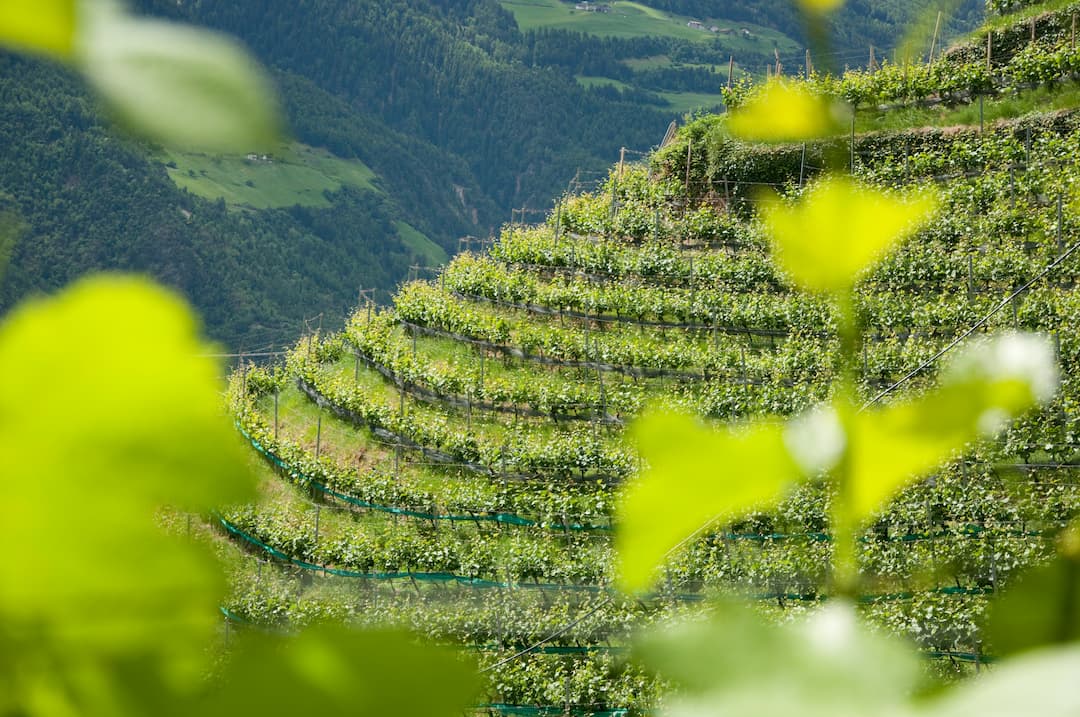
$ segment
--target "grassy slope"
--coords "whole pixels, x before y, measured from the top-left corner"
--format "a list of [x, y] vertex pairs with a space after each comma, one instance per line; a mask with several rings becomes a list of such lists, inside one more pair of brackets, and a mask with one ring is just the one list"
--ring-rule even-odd
[[434, 266], [444, 264], [449, 260], [449, 256], [445, 250], [433, 242], [426, 236], [404, 221], [394, 221], [393, 223], [397, 231], [397, 235], [408, 248], [414, 252], [425, 266]]
[[628, 90], [633, 88], [624, 82], [607, 77], [595, 76], [578, 75], [574, 77], [583, 87], [593, 87], [607, 85], [614, 87], [620, 90]]
[[[978, 102], [951, 107], [944, 105], [933, 107], [913, 107], [889, 110], [863, 109], [857, 114], [857, 127], [860, 132], [880, 130], [899, 130], [923, 127], [944, 127], [960, 125], [980, 125], [980, 110]], [[1070, 84], [1063, 87], [1051, 89], [1042, 87], [984, 100], [982, 119], [987, 125], [995, 120], [1016, 118], [1032, 112], [1080, 107], [1080, 86]]]
[[300, 205], [326, 209], [330, 204], [324, 193], [338, 190], [344, 185], [379, 192], [373, 183], [376, 174], [360, 161], [343, 160], [324, 150], [297, 143], [282, 146], [267, 160], [251, 160], [243, 156], [213, 156], [164, 150], [161, 157], [170, 177], [178, 186], [206, 199], [224, 199], [228, 205], [264, 209]]
[[[686, 113], [701, 109], [718, 110], [722, 105], [722, 99], [719, 93], [667, 92], [659, 92], [658, 95], [666, 100], [670, 109], [677, 112]], [[600, 77], [579, 75], [575, 77], [581, 86], [590, 87], [609, 85], [621, 90], [633, 89], [624, 82], [605, 77]]]
[[600, 36], [627, 37], [659, 36], [704, 41], [719, 37], [711, 32], [694, 29], [687, 26], [689, 20], [698, 20], [707, 26], [714, 24], [721, 27], [746, 28], [753, 34], [748, 39], [736, 33], [719, 36], [725, 47], [730, 46], [732, 52], [737, 54], [741, 50], [770, 51], [775, 44], [782, 53], [798, 51], [799, 47], [793, 40], [774, 30], [746, 23], [735, 23], [720, 16], [712, 18], [689, 18], [660, 11], [639, 3], [622, 0], [611, 2], [612, 9], [610, 13], [581, 12], [574, 9], [574, 3], [557, 0], [500, 0], [503, 7], [512, 12], [522, 31], [543, 28], [572, 30]]
[[[774, 30], [746, 23], [736, 23], [721, 18], [691, 18], [674, 15], [634, 2], [624, 0], [612, 3], [613, 9], [610, 13], [581, 12], [574, 9], [574, 4], [560, 0], [502, 0], [503, 7], [512, 12], [522, 31], [540, 28], [573, 30], [595, 35], [623, 37], [662, 36], [698, 41], [718, 41], [734, 56], [746, 51], [767, 52], [775, 47], [783, 54], [799, 53], [798, 43]], [[683, 113], [720, 107], [722, 103], [718, 93], [664, 92], [659, 94], [667, 100], [672, 110]], [[672, 61], [666, 55], [626, 59], [624, 63], [636, 70], [672, 67]], [[578, 82], [587, 87], [605, 84], [624, 90], [630, 86], [613, 78], [577, 76]], [[687, 27], [689, 19], [698, 19], [707, 26], [714, 25], [737, 30], [729, 35], [720, 35]], [[749, 29], [753, 36], [746, 38], [737, 31], [743, 28]]]
[[670, 109], [683, 113], [689, 113], [698, 110], [718, 110], [722, 105], [722, 99], [719, 93], [668, 92], [658, 93], [668, 101]]

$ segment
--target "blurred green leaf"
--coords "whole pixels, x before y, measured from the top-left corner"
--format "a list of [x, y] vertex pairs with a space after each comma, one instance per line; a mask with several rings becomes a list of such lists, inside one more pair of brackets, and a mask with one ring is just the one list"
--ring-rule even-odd
[[772, 237], [780, 265], [800, 286], [811, 291], [840, 294], [848, 290], [858, 278], [888, 251], [930, 219], [937, 203], [926, 193], [904, 199], [887, 192], [859, 185], [844, 177], [834, 176], [820, 180], [813, 185], [799, 203], [793, 206], [777, 205], [767, 208], [763, 213], [765, 224]]
[[989, 674], [960, 685], [928, 709], [918, 713], [924, 717], [1016, 717], [1020, 715], [1037, 715], [1041, 717], [1074, 717], [1080, 713], [1080, 691], [1077, 687], [1077, 680], [1080, 675], [1080, 646], [1032, 652], [996, 666]]
[[0, 43], [16, 49], [34, 51], [66, 59], [72, 52], [75, 42], [77, 6], [76, 0], [3, 0], [0, 4]]
[[207, 716], [233, 717], [244, 714], [275, 715], [301, 714], [418, 717], [459, 717], [479, 693], [476, 669], [458, 653], [414, 644], [414, 639], [400, 633], [356, 632], [339, 626], [310, 630], [294, 638], [253, 634], [245, 637], [237, 654], [233, 655], [220, 680], [220, 686], [187, 713]]
[[719, 430], [707, 429], [687, 416], [657, 413], [640, 418], [632, 427], [632, 437], [648, 466], [647, 470], [627, 488], [621, 503], [616, 546], [619, 557], [621, 586], [628, 590], [641, 590], [648, 586], [655, 570], [663, 561], [667, 553], [688, 536], [711, 521], [734, 517], [741, 513], [767, 507], [779, 500], [790, 483], [803, 474], [785, 446], [784, 427], [778, 424]]
[[1005, 334], [975, 344], [964, 351], [943, 372], [940, 386], [918, 398], [858, 414], [854, 420], [850, 450], [852, 521], [863, 521], [881, 508], [886, 501], [907, 484], [948, 459], [970, 442], [1003, 429], [1010, 420], [1053, 395], [1058, 383], [1052, 348], [1044, 338], [1022, 334]]
[[220, 569], [202, 546], [166, 535], [157, 523], [156, 513], [164, 504], [192, 510], [251, 497], [244, 450], [222, 413], [219, 370], [196, 337], [192, 315], [175, 297], [143, 280], [101, 277], [81, 282], [57, 297], [29, 302], [12, 312], [0, 328], [0, 453], [5, 457], [0, 499], [6, 516], [0, 523], [0, 544], [12, 547], [0, 563], [0, 640], [19, 657], [15, 701], [55, 701], [76, 713], [114, 713], [122, 709], [111, 703], [128, 688], [120, 664], [130, 661], [169, 685], [194, 687], [206, 672], [205, 648], [218, 626], [216, 608], [224, 587]]
[[935, 56], [940, 58], [946, 48], [944, 37], [948, 34], [947, 28], [949, 20], [954, 17], [965, 0], [940, 0], [926, 6], [911, 19], [903, 29], [903, 35], [894, 52], [897, 64], [919, 63], [923, 61], [925, 54], [934, 44], [934, 35], [938, 33]]
[[722, 604], [710, 620], [669, 626], [640, 640], [636, 650], [645, 664], [676, 684], [676, 694], [669, 699], [664, 715], [754, 715], [758, 717], [877, 715], [898, 713], [916, 682], [920, 669], [913, 651], [903, 644], [870, 632], [859, 625], [853, 605], [839, 600], [820, 608], [802, 622], [779, 626], [766, 624], [748, 609]]
[[119, 120], [138, 133], [171, 147], [242, 153], [275, 145], [280, 129], [277, 105], [271, 83], [250, 55], [233, 40], [223, 35], [162, 21], [133, 18], [106, 4], [87, 14], [81, 36], [79, 66]]
[[1080, 565], [1074, 558], [1060, 557], [1049, 564], [1033, 569], [1021, 575], [1018, 582], [991, 603], [986, 620], [985, 635], [993, 654], [1003, 656], [1047, 645], [1080, 641]]
[[814, 93], [803, 84], [775, 78], [757, 92], [742, 106], [731, 113], [728, 119], [728, 130], [735, 136], [748, 141], [777, 142], [797, 142], [821, 137], [840, 131], [847, 116], [846, 108]]

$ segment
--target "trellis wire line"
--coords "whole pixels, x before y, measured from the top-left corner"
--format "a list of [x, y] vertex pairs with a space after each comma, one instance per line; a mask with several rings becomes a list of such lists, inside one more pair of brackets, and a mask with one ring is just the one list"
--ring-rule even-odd
[[[1003, 301], [990, 313], [953, 341], [918, 368], [870, 400], [861, 411], [894, 391], [934, 362], [977, 330], [1015, 298], [1043, 278], [1080, 247], [1080, 243], [1077, 243], [1025, 285]], [[480, 672], [486, 672], [519, 658], [561, 636], [598, 610], [594, 609], [551, 634], [545, 638], [524, 649], [485, 668]], [[699, 535], [721, 517], [719, 515], [709, 520], [666, 553], [665, 558]], [[612, 598], [600, 602], [600, 606], [607, 604]]]
[[[358, 497], [336, 491], [304, 473], [301, 469], [286, 462], [256, 440], [238, 424], [238, 430], [272, 463], [292, 476], [297, 476], [306, 485], [311, 485], [322, 492], [351, 504], [374, 510], [427, 520], [446, 520], [462, 522], [490, 521], [518, 525], [540, 526], [543, 521], [534, 520], [506, 512], [453, 515], [375, 504]], [[971, 524], [940, 534], [908, 534], [886, 538], [884, 542], [901, 542], [982, 537], [984, 533], [993, 531], [983, 526]], [[774, 541], [798, 539], [827, 541], [831, 538], [825, 533], [725, 533], [715, 536], [727, 540]], [[1080, 465], [1064, 464], [988, 464], [997, 469], [1060, 470], [1078, 469]], [[551, 522], [552, 528], [578, 531], [610, 531], [612, 526]], [[1046, 533], [1032, 530], [995, 533], [999, 538], [1020, 537], [1037, 537]], [[1016, 525], [1013, 521], [1005, 522], [995, 521], [997, 531], [1006, 525]], [[864, 538], [863, 542], [882, 542], [882, 538]], [[981, 463], [969, 463], [973, 468]]]
[[[582, 615], [529, 646], [520, 650], [505, 658], [481, 670], [481, 673], [487, 672], [519, 658], [532, 652], [566, 633], [610, 603], [614, 599], [609, 596], [591, 610]], [[701, 526], [688, 535], [664, 554], [663, 558], [669, 557], [690, 542], [696, 539], [720, 518], [719, 514], [704, 522]], [[890, 595], [882, 596], [865, 596], [874, 601], [888, 599], [896, 596]], [[966, 592], [962, 594], [976, 594], [974, 593]]]
[[1023, 294], [1049, 274], [1080, 248], [1078, 241], [1034, 277], [997, 304], [991, 311], [924, 362], [897, 381], [867, 401], [859, 410], [863, 411], [892, 393], [939, 360], [954, 348], [988, 323], [990, 319], [1006, 307], [1010, 305], [1012, 301]]
[[[574, 278], [588, 279], [592, 284], [625, 283], [628, 278], [650, 285], [661, 279], [668, 284], [669, 288], [687, 288], [691, 286], [703, 286], [707, 288], [730, 288], [731, 293], [767, 293], [780, 295], [793, 293], [793, 285], [785, 278], [778, 275], [767, 279], [755, 280], [742, 279], [725, 276], [711, 277], [706, 274], [695, 276], [686, 273], [643, 273], [635, 271], [618, 272], [600, 270], [583, 263], [573, 264], [544, 264], [515, 259], [495, 259], [510, 270], [517, 270], [540, 277], [545, 274], [560, 275], [570, 275]], [[935, 289], [939, 290], [953, 288], [966, 293], [980, 296], [1000, 292], [991, 286], [995, 283], [1002, 284], [1004, 280], [981, 278], [974, 280], [980, 288], [972, 288], [972, 283], [967, 277], [959, 276], [952, 280], [912, 279], [866, 278], [861, 283], [916, 295], [920, 295]], [[708, 252], [700, 252], [704, 256], [709, 256]]]
[[[744, 327], [688, 322], [671, 322], [659, 320], [650, 320], [625, 316], [613, 316], [588, 313], [584, 311], [552, 309], [550, 306], [509, 301], [471, 293], [449, 289], [448, 294], [459, 301], [478, 303], [488, 303], [543, 316], [560, 317], [596, 323], [621, 324], [644, 328], [675, 329], [689, 329], [707, 332], [716, 331], [731, 335], [771, 336], [781, 338], [791, 335], [791, 328], [762, 328]], [[813, 336], [824, 337], [829, 335], [823, 330], [812, 332], [800, 332], [799, 336]]]
[[231, 353], [218, 353], [198, 354], [197, 357], [202, 358], [248, 358], [271, 357], [286, 355], [289, 353], [286, 349], [281, 351], [267, 351], [253, 352]]
[[[618, 425], [623, 425], [622, 419], [606, 412], [603, 404], [599, 401], [591, 403], [560, 403], [549, 410], [544, 411], [522, 403], [490, 400], [479, 397], [474, 400], [467, 395], [443, 393], [432, 387], [430, 383], [407, 378], [389, 366], [362, 352], [359, 348], [355, 348], [353, 356], [384, 377], [416, 400], [432, 403], [495, 413], [504, 413], [531, 418], [543, 417], [569, 421], [573, 420], [588, 421]], [[587, 409], [589, 413], [570, 413]]]
[[[353, 495], [339, 492], [306, 474], [299, 468], [289, 463], [264, 446], [237, 423], [237, 428], [256, 450], [275, 466], [301, 481], [303, 485], [311, 486], [325, 494], [356, 506], [400, 516], [428, 520], [441, 520], [453, 522], [492, 522], [525, 527], [541, 527], [545, 522], [506, 512], [480, 512], [460, 515], [425, 512], [421, 510], [376, 504]], [[1034, 530], [1000, 532], [1000, 526], [1016, 524], [997, 522], [999, 528], [993, 530], [972, 523], [944, 533], [906, 534], [882, 539], [863, 537], [861, 542], [887, 542], [906, 543], [926, 541], [984, 538], [986, 533], [992, 533], [995, 539], [1042, 537], [1046, 532]], [[832, 539], [827, 533], [728, 533], [716, 534], [719, 539], [759, 542], [802, 540], [826, 542]], [[614, 526], [586, 524], [549, 522], [551, 530], [566, 530], [578, 532], [610, 532]], [[1043, 468], [1080, 468], [1080, 466], [1065, 466], [1058, 464], [1030, 464], [1015, 466], [1009, 464], [1004, 467]], [[304, 500], [309, 507], [317, 507], [316, 503]]]
[[[793, 335], [803, 338], [836, 339], [836, 335], [828, 331], [798, 331], [794, 334], [787, 328], [773, 328], [749, 327], [687, 322], [667, 322], [638, 319], [626, 316], [606, 316], [573, 310], [565, 311], [541, 305], [523, 304], [479, 295], [447, 290], [451, 298], [463, 302], [499, 305], [538, 315], [580, 321], [647, 328], [656, 328], [674, 330], [685, 329], [704, 333], [718, 332], [724, 335], [783, 339]], [[863, 338], [877, 342], [904, 334], [908, 338], [929, 339], [943, 339], [956, 336], [960, 326], [943, 324], [935, 327], [902, 329], [898, 327], [888, 327], [887, 331], [877, 330], [866, 333]], [[483, 345], [493, 350], [506, 350], [517, 358], [523, 358], [513, 352], [522, 350], [507, 344], [499, 344], [438, 328], [417, 324], [407, 319], [398, 319], [403, 326], [477, 345]], [[560, 362], [558, 364], [573, 367], [573, 362]], [[536, 359], [531, 355], [524, 358]]]
[[[343, 420], [366, 426], [376, 434], [382, 433], [394, 439], [396, 444], [407, 450], [420, 452], [429, 459], [449, 465], [459, 465], [477, 474], [521, 482], [540, 481], [545, 480], [546, 476], [534, 473], [513, 473], [484, 464], [465, 462], [458, 463], [452, 455], [418, 442], [406, 435], [395, 432], [385, 427], [376, 425], [351, 409], [337, 403], [308, 381], [298, 377], [297, 386], [315, 404], [330, 411]], [[577, 475], [569, 474], [564, 477], [573, 483], [603, 482], [612, 486], [623, 476], [614, 473], [593, 473], [586, 475]]]
[[[527, 647], [479, 671], [485, 673], [526, 655], [565, 634], [582, 622], [598, 612], [612, 602], [613, 598], [608, 596], [592, 609], [574, 620]], [[665, 559], [673, 554], [692, 540], [696, 539], [699, 535], [715, 522], [716, 518], [711, 518], [666, 552], [663, 557]]]
[[[482, 521], [529, 527], [539, 527], [544, 522], [504, 511], [489, 511], [466, 515], [443, 514], [393, 506], [377, 504], [354, 495], [342, 493], [306, 474], [298, 467], [287, 462], [248, 433], [241, 425], [237, 424], [238, 429], [257, 451], [276, 467], [295, 477], [304, 485], [310, 486], [323, 493], [351, 505], [390, 514], [426, 520], [443, 520], [453, 522], [477, 522]], [[585, 524], [573, 522], [560, 524], [551, 523], [553, 530], [566, 530], [579, 532], [600, 531], [611, 531], [611, 526]], [[307, 501], [312, 508], [317, 505]]]

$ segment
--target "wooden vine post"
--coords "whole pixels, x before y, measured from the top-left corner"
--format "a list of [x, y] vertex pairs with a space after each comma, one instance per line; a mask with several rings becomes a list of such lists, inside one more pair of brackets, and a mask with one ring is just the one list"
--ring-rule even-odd
[[856, 128], [856, 119], [855, 112], [852, 110], [851, 125], [850, 148], [850, 171], [853, 175], [855, 171], [855, 150]]
[[691, 170], [692, 148], [692, 138], [688, 136], [688, 143], [686, 165], [685, 183], [686, 187], [687, 198], [689, 201], [690, 193], [690, 178]]
[[937, 46], [937, 42], [939, 34], [942, 17], [942, 11], [938, 12], [933, 36], [928, 63], [933, 63], [935, 53]]

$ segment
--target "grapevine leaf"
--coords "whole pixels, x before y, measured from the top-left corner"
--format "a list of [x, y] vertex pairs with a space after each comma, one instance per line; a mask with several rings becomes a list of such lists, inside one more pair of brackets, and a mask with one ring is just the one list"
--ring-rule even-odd
[[773, 242], [781, 268], [802, 287], [811, 291], [841, 294], [851, 287], [859, 277], [890, 249], [929, 220], [937, 203], [926, 193], [905, 201], [887, 192], [858, 185], [847, 178], [835, 176], [817, 182], [795, 206], [773, 205], [762, 213]]
[[71, 54], [75, 42], [77, 5], [76, 0], [4, 0], [0, 5], [0, 43], [18, 49], [38, 52], [66, 59]]
[[724, 715], [758, 715], [762, 717], [788, 717], [793, 714], [818, 716], [898, 714], [919, 674], [918, 660], [908, 647], [860, 627], [852, 604], [837, 600], [812, 614], [805, 621], [781, 626], [768, 624], [745, 607], [719, 606], [709, 622], [694, 622], [665, 628], [642, 638], [635, 647], [643, 662], [679, 688], [664, 713], [671, 716]]
[[1057, 372], [1051, 348], [1043, 338], [1024, 334], [1007, 334], [976, 344], [957, 357], [943, 373], [940, 386], [917, 399], [898, 403], [876, 411], [863, 412], [854, 418], [851, 447], [851, 520], [862, 521], [869, 517], [906, 484], [943, 462], [974, 439], [1000, 431], [1012, 419], [1053, 395], [1057, 384]]
[[627, 490], [622, 499], [616, 545], [620, 562], [622, 587], [629, 590], [640, 590], [647, 587], [654, 572], [669, 551], [706, 524], [755, 509], [765, 508], [779, 500], [787, 486], [802, 474], [799, 464], [788, 453], [783, 425], [765, 423], [743, 429], [710, 430], [683, 415], [656, 413], [641, 418], [632, 427], [632, 436], [649, 468]]
[[1038, 715], [1042, 717], [1073, 717], [1080, 713], [1080, 690], [1076, 690], [1076, 681], [1080, 671], [1080, 646], [1067, 648], [1047, 649], [1029, 653], [1003, 663], [988, 674], [976, 680], [964, 683], [943, 697], [929, 709], [920, 713], [925, 717], [969, 717], [974, 714], [983, 717], [1013, 717], [1017, 715]]
[[[475, 670], [460, 654], [415, 644], [414, 639], [402, 634], [376, 631], [360, 632], [328, 627], [309, 630], [294, 638], [269, 635], [246, 635], [238, 654], [233, 656], [221, 680], [221, 688], [207, 696], [204, 703], [186, 713], [225, 717], [241, 714], [312, 714], [399, 715], [403, 717], [454, 717], [465, 712], [478, 691]], [[423, 680], [423, 689], [417, 689], [417, 679]]]
[[[1080, 641], [1080, 555], [1066, 554], [1046, 565], [1038, 567], [1023, 574], [1006, 592], [991, 603], [987, 617], [986, 637], [994, 654], [1003, 656], [1046, 645]], [[1066, 542], [1078, 543], [1076, 532], [1072, 529], [1066, 532]]]
[[81, 67], [93, 86], [100, 92], [119, 120], [137, 132], [169, 146], [226, 152], [246, 152], [276, 144], [280, 121], [270, 82], [248, 53], [226, 36], [163, 21], [129, 17], [107, 4], [88, 15], [80, 55]]
[[[218, 502], [251, 497], [243, 450], [221, 411], [218, 365], [205, 357], [189, 312], [176, 298], [142, 280], [106, 277], [83, 281], [56, 298], [30, 302], [13, 312], [0, 328], [0, 375], [7, 377], [0, 395], [0, 451], [5, 459], [0, 494], [5, 516], [0, 523], [0, 542], [14, 547], [0, 564], [0, 621], [15, 644], [7, 654], [18, 654], [25, 670], [10, 691], [17, 702], [44, 691], [71, 698], [63, 713], [112, 713], [120, 707], [98, 703], [131, 686], [117, 666], [121, 660], [174, 685], [199, 683], [207, 641], [213, 638], [223, 578], [211, 556], [194, 543], [168, 536], [159, 524], [163, 505], [202, 510]], [[63, 687], [67, 675], [80, 675], [79, 688]]]
[[833, 133], [841, 129], [844, 116], [843, 108], [814, 93], [802, 85], [777, 78], [771, 81], [760, 91], [752, 96], [740, 107], [732, 112], [728, 120], [728, 128], [733, 135], [748, 141], [779, 142], [792, 142], [812, 139]]

